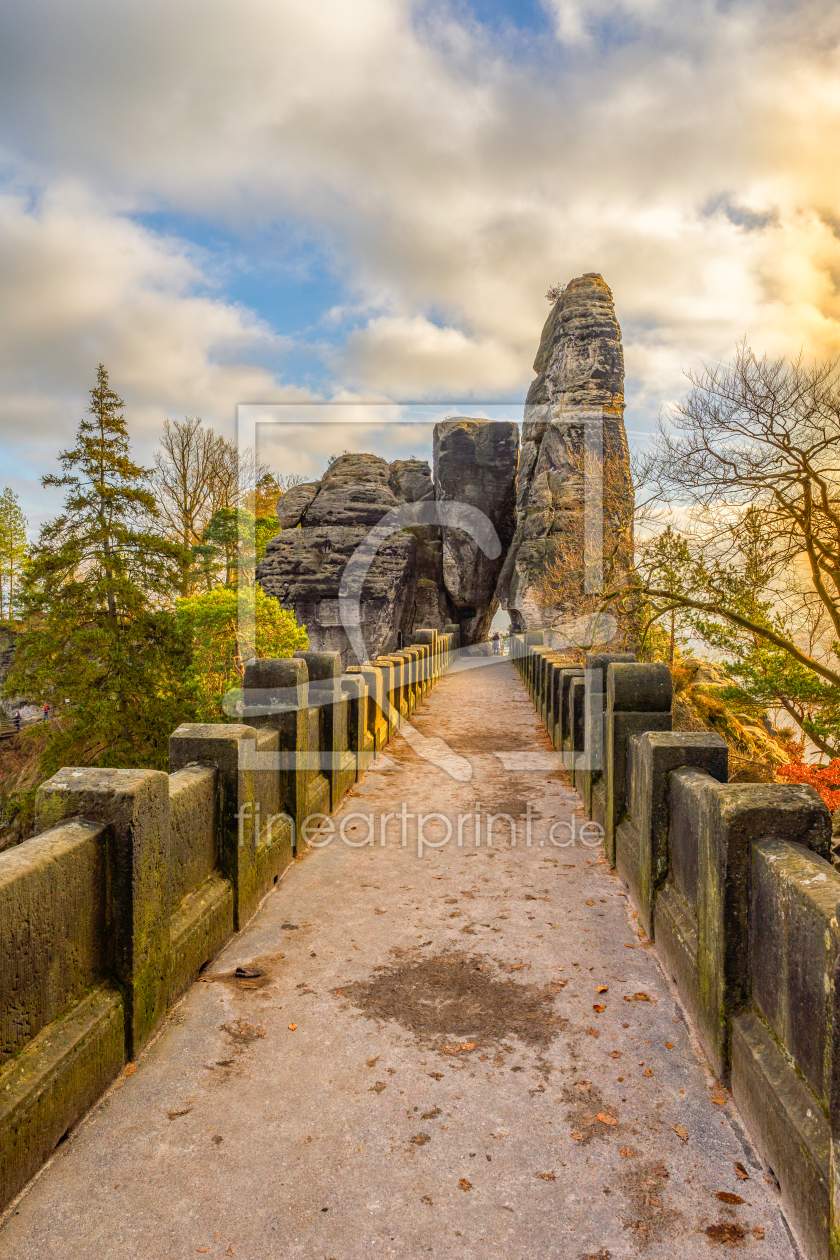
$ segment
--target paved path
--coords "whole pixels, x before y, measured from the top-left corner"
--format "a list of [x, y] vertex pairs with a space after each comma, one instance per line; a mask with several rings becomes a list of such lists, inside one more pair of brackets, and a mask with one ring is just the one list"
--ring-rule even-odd
[[[249, 927], [234, 940], [182, 1002], [145, 1056], [66, 1142], [0, 1230], [2, 1260], [186, 1260], [197, 1255], [255, 1260], [368, 1260], [374, 1256], [590, 1260], [706, 1256], [733, 1243], [761, 1260], [797, 1256], [776, 1192], [745, 1137], [729, 1102], [707, 1074], [676, 1003], [600, 850], [547, 842], [547, 828], [559, 818], [558, 843], [582, 823], [577, 801], [510, 663], [502, 661], [446, 675], [414, 718], [422, 733], [444, 737], [473, 767], [472, 781], [459, 783], [394, 739], [381, 769], [371, 769], [340, 809], [348, 840], [362, 841], [373, 814], [376, 845], [356, 848], [337, 839], [295, 863]], [[473, 814], [480, 801], [482, 845], [474, 846], [471, 820], [447, 844], [418, 856], [415, 819], [386, 821], [386, 846], [379, 845], [382, 816], [437, 811], [452, 819]], [[503, 820], [491, 848], [484, 843], [487, 812], [525, 815], [532, 803], [531, 848], [520, 821], [516, 847]], [[447, 824], [440, 817], [424, 823], [426, 836], [443, 842]], [[745, 1201], [727, 1205], [719, 1191]]]

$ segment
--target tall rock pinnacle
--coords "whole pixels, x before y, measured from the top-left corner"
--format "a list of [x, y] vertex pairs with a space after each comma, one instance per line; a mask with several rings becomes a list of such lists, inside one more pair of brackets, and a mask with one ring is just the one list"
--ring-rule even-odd
[[610, 288], [599, 274], [590, 273], [572, 280], [559, 296], [545, 324], [534, 366], [537, 375], [527, 395], [517, 486], [517, 528], [496, 588], [500, 603], [509, 610], [513, 629], [554, 629], [558, 640], [586, 646], [593, 642], [614, 642], [619, 628], [596, 614], [598, 592], [628, 570], [632, 563], [632, 484], [624, 423], [624, 367], [621, 337]]

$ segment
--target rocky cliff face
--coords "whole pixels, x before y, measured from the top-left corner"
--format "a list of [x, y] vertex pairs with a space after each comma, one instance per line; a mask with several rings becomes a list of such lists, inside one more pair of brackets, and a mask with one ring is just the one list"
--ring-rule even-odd
[[[321, 481], [295, 487], [278, 501], [278, 519], [283, 529], [270, 541], [256, 576], [267, 593], [279, 599], [308, 630], [312, 650], [340, 650], [345, 665], [356, 662], [340, 616], [339, 592], [346, 563], [367, 539], [371, 528], [396, 509], [405, 508], [395, 530], [380, 543], [360, 591], [360, 620], [369, 657], [393, 651], [403, 637], [422, 627], [443, 630], [447, 624], [460, 623], [464, 646], [484, 639], [496, 605], [495, 581], [514, 528], [518, 426], [464, 418], [435, 427], [435, 478], [425, 460], [398, 460], [390, 464], [375, 455], [348, 454], [333, 462]], [[503, 552], [490, 561], [467, 532], [416, 519], [423, 507], [438, 501], [480, 507], [497, 529]]]
[[465, 418], [459, 418], [436, 424], [434, 434], [435, 496], [437, 502], [456, 502], [479, 508], [487, 515], [497, 532], [502, 550], [497, 558], [487, 557], [468, 532], [447, 526], [442, 527], [442, 574], [447, 593], [458, 610], [464, 642], [474, 643], [484, 639], [497, 606], [496, 584], [503, 561], [514, 532], [516, 520], [516, 472], [518, 460], [519, 432], [517, 423]]
[[[587, 642], [593, 635], [592, 613], [600, 583], [611, 582], [632, 563], [632, 486], [623, 416], [623, 351], [611, 291], [600, 275], [588, 274], [571, 281], [559, 297], [545, 325], [534, 366], [537, 376], [527, 395], [517, 486], [517, 527], [496, 588], [501, 604], [509, 610], [514, 629], [554, 629], [558, 642]], [[554, 573], [554, 598], [545, 604], [545, 572]], [[616, 631], [600, 622], [603, 643], [614, 641]]]

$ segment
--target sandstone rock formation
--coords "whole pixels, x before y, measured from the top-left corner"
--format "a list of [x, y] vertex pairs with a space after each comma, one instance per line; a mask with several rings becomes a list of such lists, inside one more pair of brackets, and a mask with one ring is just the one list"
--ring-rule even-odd
[[[370, 530], [395, 509], [405, 509], [393, 532], [381, 542], [360, 591], [360, 621], [369, 658], [395, 650], [402, 639], [421, 627], [442, 630], [447, 624], [461, 623], [463, 645], [483, 640], [495, 608], [495, 580], [513, 530], [518, 426], [468, 419], [445, 423], [435, 438], [436, 478], [425, 460], [397, 460], [390, 464], [373, 454], [346, 454], [333, 462], [320, 481], [296, 487], [278, 500], [278, 520], [283, 528], [270, 542], [256, 575], [266, 592], [294, 611], [298, 621], [307, 626], [311, 649], [341, 651], [344, 665], [356, 663], [340, 614], [339, 590], [347, 561], [367, 539]], [[494, 524], [502, 542], [502, 555], [489, 561], [469, 535], [417, 519], [410, 506], [431, 504], [436, 498], [480, 507]]]
[[[527, 396], [517, 487], [517, 527], [496, 588], [500, 602], [509, 611], [514, 629], [554, 629], [557, 642], [615, 644], [621, 628], [592, 617], [601, 583], [612, 582], [632, 564], [632, 512], [633, 492], [624, 424], [623, 354], [611, 291], [600, 275], [590, 273], [571, 281], [558, 298], [545, 325], [534, 366], [537, 376]], [[548, 606], [544, 603], [545, 573], [562, 571], [563, 581], [554, 583], [554, 597]], [[588, 561], [588, 579], [584, 570], [584, 551]]]
[[517, 423], [459, 417], [436, 424], [434, 434], [435, 501], [461, 503], [480, 508], [489, 518], [497, 532], [503, 550], [497, 558], [487, 557], [469, 533], [449, 526], [442, 526], [442, 576], [447, 593], [458, 610], [463, 642], [475, 643], [484, 639], [497, 606], [496, 582], [516, 525], [516, 475], [519, 445], [519, 432]]
[[[371, 454], [346, 454], [332, 463], [320, 481], [294, 487], [277, 503], [281, 532], [271, 541], [256, 574], [259, 581], [307, 626], [312, 650], [340, 650], [345, 665], [356, 663], [339, 615], [339, 590], [346, 562], [386, 514], [405, 509], [374, 557], [360, 593], [361, 625], [369, 657], [391, 651], [415, 629], [460, 624], [462, 647], [483, 641], [499, 602], [509, 611], [514, 629], [548, 629], [556, 645], [619, 647], [624, 628], [596, 613], [601, 589], [621, 578], [632, 564], [632, 487], [623, 417], [623, 352], [610, 289], [599, 275], [589, 273], [570, 282], [556, 301], [543, 331], [525, 411], [520, 458], [517, 424], [460, 417], [437, 424], [434, 436], [434, 472], [422, 460], [387, 461]], [[437, 523], [427, 515], [433, 504], [451, 511], [453, 503], [482, 511], [496, 529], [502, 553], [490, 558], [456, 522]]]

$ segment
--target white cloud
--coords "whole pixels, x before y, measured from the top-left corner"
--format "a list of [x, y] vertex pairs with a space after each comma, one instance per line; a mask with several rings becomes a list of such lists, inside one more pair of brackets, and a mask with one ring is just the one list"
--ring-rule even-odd
[[286, 213], [323, 233], [348, 277], [347, 301], [361, 323], [331, 360], [342, 387], [394, 396], [505, 392], [528, 386], [549, 284], [589, 270], [601, 271], [615, 292], [638, 424], [683, 388], [681, 369], [728, 353], [743, 334], [760, 350], [824, 354], [840, 349], [840, 223], [838, 10], [827, 0], [792, 6], [784, 0], [551, 0], [559, 42], [515, 57], [475, 26], [459, 24], [445, 7], [402, 0], [322, 0], [316, 7], [291, 0], [124, 0], [118, 6], [101, 0], [33, 0], [26, 6], [1, 5], [0, 112], [6, 149], [27, 162], [28, 180], [51, 190], [35, 207], [10, 197], [0, 207], [2, 285], [23, 311], [0, 364], [7, 416], [64, 415], [88, 386], [91, 362], [105, 356], [149, 430], [163, 413], [230, 414], [233, 398], [277, 396], [277, 375], [265, 367], [282, 347], [258, 320], [207, 291], [203, 260], [123, 218], [126, 209], [173, 209], [252, 231]]

